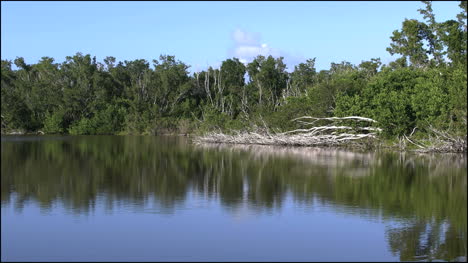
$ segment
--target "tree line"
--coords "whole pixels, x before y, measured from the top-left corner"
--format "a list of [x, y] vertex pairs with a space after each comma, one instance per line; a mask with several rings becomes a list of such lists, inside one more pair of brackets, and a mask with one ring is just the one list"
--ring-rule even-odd
[[461, 12], [453, 19], [437, 23], [430, 1], [423, 1], [425, 7], [418, 10], [425, 20], [405, 19], [400, 30], [394, 30], [387, 52], [400, 58], [384, 65], [378, 57], [355, 65], [348, 62], [332, 63], [328, 70], [316, 71], [314, 58], [297, 65], [291, 73], [287, 72], [283, 57], [257, 56], [251, 63], [243, 64], [236, 58], [225, 59], [219, 67], [189, 74], [190, 66], [170, 55], [163, 55], [151, 62], [141, 59], [130, 61], [117, 62], [115, 57], [106, 57], [101, 63], [89, 54], [78, 53], [73, 56], [67, 56], [63, 63], [55, 63], [53, 58], [43, 57], [37, 64], [27, 64], [21, 56], [12, 61], [1, 59], [1, 108], [2, 132], [14, 130], [39, 131], [50, 134], [136, 134], [191, 133], [216, 129], [237, 130], [258, 125], [266, 125], [281, 130], [294, 128], [291, 119], [306, 115], [322, 117], [358, 115], [375, 119], [383, 129], [385, 137], [394, 137], [413, 132], [417, 127], [420, 132], [430, 126], [460, 134], [466, 134], [467, 98], [467, 1], [460, 1]]

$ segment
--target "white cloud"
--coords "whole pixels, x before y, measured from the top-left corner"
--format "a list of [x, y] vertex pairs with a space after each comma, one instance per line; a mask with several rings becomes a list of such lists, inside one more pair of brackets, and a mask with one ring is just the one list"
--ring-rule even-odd
[[261, 43], [261, 38], [259, 33], [253, 33], [244, 31], [240, 29], [237, 29], [233, 32], [232, 37], [234, 41], [234, 47], [232, 53], [233, 56], [239, 58], [239, 60], [245, 64], [252, 61], [256, 56], [261, 55], [266, 56], [271, 55], [275, 57], [279, 57], [282, 53], [278, 50], [270, 47], [265, 43]]
[[238, 29], [236, 29], [233, 33], [233, 37], [234, 41], [238, 44], [247, 45], [255, 45], [259, 43], [260, 38], [260, 34], [258, 33], [254, 33], [246, 32], [242, 30]]
[[231, 50], [230, 55], [238, 58], [242, 63], [246, 64], [250, 62], [259, 55], [268, 56], [270, 55], [276, 58], [281, 56], [284, 57], [284, 61], [287, 65], [289, 70], [293, 70], [295, 65], [302, 61], [302, 56], [295, 56], [275, 48], [270, 47], [267, 43], [262, 43], [260, 34], [256, 33], [248, 32], [240, 29], [236, 29], [232, 34], [232, 38], [234, 42], [234, 46]]
[[245, 59], [241, 59], [243, 58], [239, 59], [240, 62], [244, 64], [247, 64], [249, 62]]

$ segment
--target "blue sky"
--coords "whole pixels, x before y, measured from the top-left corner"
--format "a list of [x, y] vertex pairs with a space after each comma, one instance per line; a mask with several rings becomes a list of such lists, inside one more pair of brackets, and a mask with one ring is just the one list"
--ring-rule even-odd
[[[350, 2], [346, 1], [330, 2], [129, 2], [9, 2], [1, 1], [1, 58], [11, 60], [18, 56], [24, 57], [27, 63], [35, 63], [43, 56], [54, 57], [58, 63], [64, 61], [65, 57], [80, 52], [96, 56], [99, 62], [107, 56], [114, 56], [118, 61], [140, 59], [151, 61], [161, 54], [175, 55], [177, 59], [191, 65], [191, 71], [204, 70], [208, 65], [216, 67], [225, 59], [236, 56], [248, 62], [256, 54], [283, 56], [289, 68], [309, 58], [316, 57], [316, 66], [318, 70], [329, 68], [331, 62], [347, 61], [356, 64], [364, 60], [380, 57], [383, 63], [387, 63], [393, 59], [385, 49], [389, 46], [392, 31], [399, 29], [405, 18], [423, 20], [417, 9], [424, 6], [420, 1]], [[455, 18], [460, 9], [457, 1], [435, 1], [432, 6], [438, 22]]]

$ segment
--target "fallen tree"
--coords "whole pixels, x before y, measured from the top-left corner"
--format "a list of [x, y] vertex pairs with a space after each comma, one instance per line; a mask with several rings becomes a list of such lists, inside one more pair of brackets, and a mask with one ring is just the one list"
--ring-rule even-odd
[[412, 136], [416, 128], [414, 128], [412, 133], [409, 136], [405, 135], [399, 139], [399, 149], [407, 149], [407, 142], [417, 147], [414, 151], [419, 152], [467, 152], [467, 136], [462, 137], [453, 135], [447, 132], [438, 130], [430, 126], [428, 130], [428, 138], [418, 140], [414, 139], [410, 139]]
[[[270, 130], [265, 124], [263, 128], [256, 127], [253, 131], [233, 131], [231, 135], [220, 132], [211, 132], [193, 139], [195, 143], [222, 143], [245, 144], [278, 145], [317, 146], [335, 146], [349, 144], [356, 144], [364, 139], [368, 139], [372, 140], [377, 138], [377, 134], [382, 131], [379, 127], [363, 126], [359, 123], [378, 123], [374, 119], [356, 116], [321, 118], [306, 116], [291, 120], [303, 126], [311, 126], [313, 127], [302, 128], [284, 132], [270, 132]], [[318, 121], [328, 123], [327, 125], [314, 126]], [[346, 126], [343, 122], [349, 123]], [[307, 119], [311, 121], [303, 121]]]

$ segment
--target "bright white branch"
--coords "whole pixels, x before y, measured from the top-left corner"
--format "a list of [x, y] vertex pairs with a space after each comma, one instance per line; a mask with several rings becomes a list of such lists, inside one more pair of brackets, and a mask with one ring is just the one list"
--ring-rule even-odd
[[306, 116], [304, 116], [291, 120], [294, 121], [302, 119], [306, 119], [323, 120], [333, 120], [331, 121], [340, 120], [357, 120], [366, 121], [376, 123], [378, 122], [370, 118], [356, 116], [340, 117], [334, 117], [322, 118]]
[[[377, 138], [377, 133], [383, 130], [376, 127], [358, 127], [344, 126], [328, 125], [326, 126], [321, 126], [304, 129], [297, 129], [281, 133], [276, 133], [264, 132], [238, 132], [234, 135], [230, 135], [214, 132], [195, 138], [195, 143], [222, 143], [245, 144], [260, 144], [283, 145], [295, 145], [308, 146], [325, 145], [329, 146], [334, 145], [339, 145], [366, 138], [373, 139]], [[376, 121], [369, 118], [354, 116], [338, 118], [339, 117], [323, 118], [319, 118], [304, 116], [293, 120], [296, 121], [307, 118], [309, 119], [339, 121], [345, 120], [356, 121], [364, 121], [377, 123]], [[300, 121], [299, 124], [312, 124]], [[360, 133], [357, 131], [365, 131], [368, 133]], [[341, 132], [346, 129], [349, 132]], [[266, 129], [266, 124], [264, 124]]]

